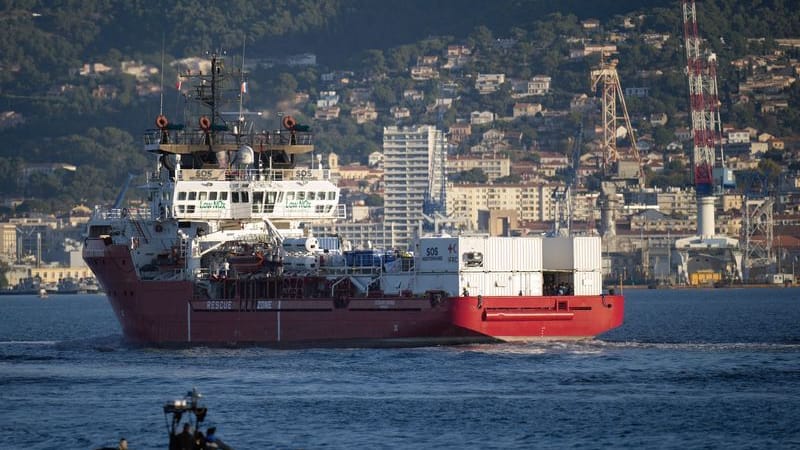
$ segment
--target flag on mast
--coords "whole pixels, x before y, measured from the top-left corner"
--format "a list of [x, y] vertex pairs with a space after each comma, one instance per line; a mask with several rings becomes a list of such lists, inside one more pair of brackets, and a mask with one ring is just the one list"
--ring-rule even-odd
[[244, 80], [241, 84], [241, 93], [243, 94], [247, 92], [247, 82], [245, 81]]

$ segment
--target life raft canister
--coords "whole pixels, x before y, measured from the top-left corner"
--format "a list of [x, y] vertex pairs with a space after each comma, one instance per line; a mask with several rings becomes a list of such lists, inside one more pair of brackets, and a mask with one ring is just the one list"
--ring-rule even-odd
[[211, 124], [211, 123], [210, 119], [206, 116], [201, 116], [199, 119], [199, 125], [202, 130], [206, 131], [210, 130]]
[[282, 125], [285, 129], [289, 130], [292, 130], [297, 124], [296, 120], [292, 117], [292, 116], [288, 115], [282, 119]]
[[161, 114], [156, 117], [156, 119], [155, 123], [158, 128], [163, 130], [164, 129], [168, 126], [169, 122], [165, 115]]

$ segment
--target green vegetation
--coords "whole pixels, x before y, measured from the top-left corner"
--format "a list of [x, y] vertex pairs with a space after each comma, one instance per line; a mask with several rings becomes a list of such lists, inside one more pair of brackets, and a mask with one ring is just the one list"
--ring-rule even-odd
[[[316, 131], [318, 152], [339, 152], [342, 162], [365, 161], [370, 152], [380, 150], [383, 126], [430, 122], [445, 127], [475, 111], [489, 110], [510, 117], [513, 103], [507, 83], [498, 92], [479, 96], [473, 87], [476, 73], [504, 73], [509, 78], [525, 79], [541, 73], [553, 77], [551, 94], [537, 99], [547, 110], [566, 109], [574, 93], [589, 93], [589, 72], [598, 59], [570, 60], [570, 49], [582, 40], [610, 41], [612, 31], [622, 30], [627, 36], [617, 43], [620, 75], [624, 86], [648, 88], [648, 98], [628, 98], [628, 107], [641, 133], [650, 132], [657, 150], [664, 151], [676, 127], [687, 126], [679, 115], [687, 110], [681, 16], [678, 1], [661, 0], [620, 1], [470, 0], [434, 2], [415, 0], [389, 4], [367, 0], [271, 1], [126, 1], [8, 0], [0, 8], [4, 39], [0, 39], [0, 111], [15, 111], [25, 122], [0, 128], [0, 197], [29, 199], [18, 210], [62, 211], [77, 203], [110, 202], [129, 173], [142, 174], [148, 161], [137, 138], [159, 112], [159, 96], [138, 92], [142, 81], [118, 71], [121, 61], [135, 61], [161, 68], [162, 55], [167, 62], [220, 50], [239, 55], [244, 45], [248, 59], [258, 61], [306, 52], [317, 54], [318, 66], [259, 65], [251, 71], [249, 108], [275, 113], [276, 103], [287, 104], [297, 91], [311, 94], [310, 102], [287, 107]], [[723, 119], [738, 127], [751, 126], [778, 136], [790, 136], [800, 128], [800, 82], [789, 89], [789, 109], [778, 113], [761, 113], [754, 104], [737, 104], [732, 96], [745, 74], [728, 63], [747, 54], [766, 55], [776, 48], [775, 38], [794, 37], [800, 27], [800, 11], [785, 0], [709, 0], [698, 3], [698, 15], [707, 45], [719, 55]], [[541, 117], [494, 123], [493, 128], [521, 132], [523, 149], [537, 144], [548, 150], [568, 152], [578, 122], [591, 127], [596, 119], [575, 113], [557, 126]], [[408, 70], [423, 55], [443, 56], [448, 45], [465, 44], [474, 52], [469, 63], [456, 71], [440, 70], [439, 80], [413, 81]], [[343, 101], [340, 119], [328, 122], [312, 121], [316, 92], [328, 88], [319, 76], [333, 70], [352, 70], [351, 84], [335, 87]], [[357, 124], [350, 116], [350, 105], [344, 100], [357, 88], [367, 88], [379, 114], [379, 121]], [[647, 179], [652, 186], [684, 185], [691, 175], [687, 168], [673, 165]], [[180, 104], [172, 87], [176, 75], [169, 65], [165, 66], [165, 110], [175, 111]], [[454, 106], [447, 110], [429, 108], [446, 82], [454, 83]], [[666, 127], [652, 127], [640, 118], [664, 111], [671, 119]], [[74, 164], [76, 170], [27, 171], [35, 163]], [[414, 120], [394, 120], [387, 111], [392, 106], [408, 107]], [[102, 63], [114, 70], [81, 76], [80, 69], [88, 63]], [[642, 34], [667, 33], [671, 36], [657, 46], [645, 43]], [[425, 101], [405, 100], [402, 91], [413, 88], [423, 92]], [[580, 22], [588, 17], [600, 19], [600, 30], [585, 30]], [[774, 167], [760, 167], [757, 175], [773, 183]], [[474, 145], [483, 129], [476, 127], [466, 145]], [[158, 86], [160, 73], [145, 80]], [[499, 39], [513, 39], [508, 46], [498, 46]], [[800, 50], [791, 50], [785, 58], [800, 56]], [[114, 95], [103, 96], [103, 89], [113, 89]], [[626, 17], [633, 28], [623, 28]]]

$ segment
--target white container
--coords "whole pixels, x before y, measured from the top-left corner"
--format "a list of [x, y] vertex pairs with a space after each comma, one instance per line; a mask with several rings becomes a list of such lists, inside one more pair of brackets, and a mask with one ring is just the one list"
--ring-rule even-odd
[[542, 296], [543, 276], [541, 272], [489, 272], [485, 273], [471, 272], [462, 272], [459, 278], [459, 295], [464, 295], [465, 288], [469, 296], [475, 296], [479, 295], [488, 296], [519, 296], [520, 292], [525, 296]]
[[602, 292], [602, 275], [600, 271], [576, 271], [573, 276], [573, 295], [600, 295]]
[[420, 239], [415, 250], [415, 262], [417, 273], [454, 273], [458, 272], [459, 262], [458, 238], [448, 237], [429, 237]]
[[475, 271], [482, 272], [486, 270], [486, 246], [487, 236], [461, 236], [458, 241], [459, 261], [459, 268], [463, 271]]
[[595, 271], [600, 272], [602, 269], [602, 255], [601, 238], [598, 236], [588, 236], [584, 237], [573, 237], [573, 251], [574, 269], [578, 271]]
[[484, 255], [485, 266], [487, 271], [492, 272], [509, 272], [515, 269], [515, 262], [513, 256], [513, 250], [516, 238], [504, 237], [488, 237], [486, 244], [486, 251]]
[[466, 294], [470, 296], [487, 295], [485, 288], [486, 283], [485, 279], [486, 275], [484, 272], [461, 272], [459, 279], [459, 295], [463, 296], [466, 290]]
[[518, 238], [513, 238], [511, 270], [515, 271], [534, 272], [541, 272], [542, 268], [542, 239], [539, 237], [520, 237]]
[[543, 291], [543, 274], [540, 272], [512, 272], [513, 287], [512, 292], [516, 295], [522, 294], [524, 296], [541, 296]]

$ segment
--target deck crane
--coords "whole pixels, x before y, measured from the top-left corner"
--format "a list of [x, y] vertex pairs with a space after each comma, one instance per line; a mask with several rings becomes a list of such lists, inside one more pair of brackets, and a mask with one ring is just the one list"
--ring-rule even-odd
[[[681, 0], [687, 65], [686, 72], [688, 77], [691, 126], [693, 138], [693, 174], [697, 200], [697, 236], [677, 240], [675, 245], [680, 257], [679, 278], [688, 283], [695, 284], [718, 280], [717, 275], [741, 279], [741, 256], [738, 240], [715, 234], [715, 195], [717, 191], [714, 174], [716, 148], [720, 149], [722, 181], [720, 187], [729, 177], [729, 173], [725, 170], [722, 150], [721, 127], [716, 69], [717, 57], [712, 51], [702, 51], [694, 0]], [[690, 277], [692, 272], [712, 274], [710, 280], [699, 276]], [[700, 261], [713, 263], [708, 267], [701, 267]]]

